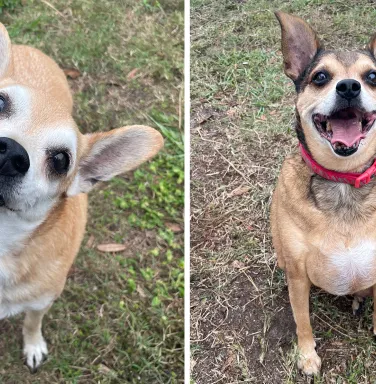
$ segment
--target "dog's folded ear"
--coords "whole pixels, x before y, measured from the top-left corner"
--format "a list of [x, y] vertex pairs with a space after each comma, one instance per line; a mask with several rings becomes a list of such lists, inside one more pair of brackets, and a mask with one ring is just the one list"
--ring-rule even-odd
[[295, 81], [302, 75], [304, 71], [309, 65], [319, 49], [323, 48], [315, 32], [305, 21], [298, 17], [279, 11], [275, 13], [281, 27], [282, 37], [282, 50], [284, 61], [284, 70], [286, 75]]
[[5, 27], [1, 22], [0, 25], [0, 78], [2, 78], [10, 76], [13, 68], [12, 65], [12, 55], [11, 42], [7, 31]]
[[72, 183], [67, 192], [67, 196], [72, 196], [82, 192], [86, 193], [90, 191], [98, 182], [107, 181], [115, 176], [136, 168], [144, 162], [156, 155], [163, 145], [163, 140], [162, 136], [159, 132], [152, 128], [144, 126], [129, 126], [112, 130], [105, 133], [97, 133], [85, 135], [86, 143], [86, 149], [84, 154], [78, 164], [78, 171]]

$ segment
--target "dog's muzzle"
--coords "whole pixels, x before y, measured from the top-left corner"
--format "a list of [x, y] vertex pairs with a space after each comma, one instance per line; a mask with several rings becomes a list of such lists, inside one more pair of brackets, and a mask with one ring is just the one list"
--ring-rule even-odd
[[23, 176], [26, 174], [30, 167], [30, 160], [27, 152], [23, 146], [22, 146], [14, 140], [9, 138], [2, 137], [0, 140], [0, 176], [14, 177]]

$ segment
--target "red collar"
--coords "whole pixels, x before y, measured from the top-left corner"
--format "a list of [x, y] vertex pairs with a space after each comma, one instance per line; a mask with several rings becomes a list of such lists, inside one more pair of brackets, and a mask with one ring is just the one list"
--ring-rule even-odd
[[303, 159], [309, 168], [315, 173], [326, 179], [333, 181], [338, 182], [354, 185], [356, 189], [364, 185], [368, 184], [376, 173], [376, 159], [373, 163], [367, 170], [362, 173], [344, 173], [326, 169], [315, 161], [302, 145], [300, 142], [299, 146], [301, 153]]

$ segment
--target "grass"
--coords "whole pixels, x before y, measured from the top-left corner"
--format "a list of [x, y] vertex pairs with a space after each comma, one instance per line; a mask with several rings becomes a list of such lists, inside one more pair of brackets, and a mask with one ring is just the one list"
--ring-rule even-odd
[[350, 297], [335, 297], [314, 288], [311, 295], [311, 319], [319, 354], [323, 360], [322, 375], [314, 380], [307, 379], [297, 371], [295, 325], [291, 311], [283, 272], [277, 269], [271, 241], [268, 216], [271, 196], [281, 164], [286, 155], [296, 150], [297, 141], [293, 132], [295, 88], [283, 73], [280, 45], [280, 29], [273, 12], [280, 9], [301, 16], [312, 24], [328, 48], [362, 48], [374, 32], [375, 6], [367, 1], [352, 2], [313, 0], [273, 1], [219, 0], [191, 0], [191, 30], [192, 154], [191, 293], [191, 333], [192, 347], [191, 362], [192, 382], [197, 384], [232, 383], [368, 383], [375, 382], [375, 361], [376, 347], [370, 329], [372, 321], [372, 300], [367, 301], [364, 313], [359, 317], [352, 316]]
[[[83, 133], [135, 124], [150, 125], [161, 131], [165, 139], [165, 148], [157, 157], [134, 172], [115, 179], [90, 195], [90, 218], [85, 239], [62, 296], [54, 305], [45, 318], [44, 333], [49, 345], [49, 358], [36, 375], [30, 375], [21, 360], [21, 316], [1, 321], [0, 346], [2, 357], [0, 364], [1, 383], [179, 383], [183, 381], [183, 268], [183, 156], [184, 150], [182, 125], [183, 37], [183, 1], [126, 0], [121, 2], [84, 0], [11, 2], [16, 7], [3, 9], [0, 19], [5, 24], [14, 43], [31, 45], [40, 49], [55, 59], [62, 68], [77, 68], [81, 75], [70, 83], [75, 99], [74, 116]], [[108, 243], [126, 244], [126, 251], [114, 254], [99, 252], [95, 246]]]

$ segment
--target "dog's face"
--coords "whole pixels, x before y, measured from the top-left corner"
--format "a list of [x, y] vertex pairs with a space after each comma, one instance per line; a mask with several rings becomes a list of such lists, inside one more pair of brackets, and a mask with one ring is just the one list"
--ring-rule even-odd
[[152, 128], [141, 126], [124, 127], [105, 133], [82, 135], [77, 128], [68, 108], [64, 108], [58, 100], [54, 100], [39, 91], [27, 87], [14, 81], [9, 73], [12, 61], [10, 43], [6, 30], [2, 27], [0, 31], [0, 48], [2, 55], [2, 63], [0, 63], [0, 214], [17, 215], [29, 221], [43, 220], [48, 212], [56, 203], [59, 198], [64, 195], [72, 196], [82, 192], [89, 192], [98, 182], [110, 180], [114, 176], [135, 168], [143, 162], [155, 155], [163, 145], [163, 140], [160, 134]]
[[[76, 171], [79, 152], [79, 135], [71, 118], [60, 111], [54, 100], [48, 100], [41, 94], [22, 85], [0, 82], [0, 211], [12, 211], [18, 213], [27, 212], [27, 214], [36, 217], [43, 214], [64, 190], [68, 181]], [[41, 109], [41, 105], [48, 106]]]
[[285, 72], [294, 82], [297, 92], [296, 108], [297, 116], [297, 131], [299, 140], [303, 143], [319, 163], [328, 168], [340, 171], [353, 171], [363, 167], [373, 158], [376, 151], [376, 128], [374, 123], [376, 119], [376, 61], [375, 57], [376, 43], [375, 39], [371, 40], [368, 51], [345, 52], [324, 50], [312, 28], [300, 18], [280, 12], [276, 14], [281, 25], [282, 31], [282, 50], [284, 58]]

